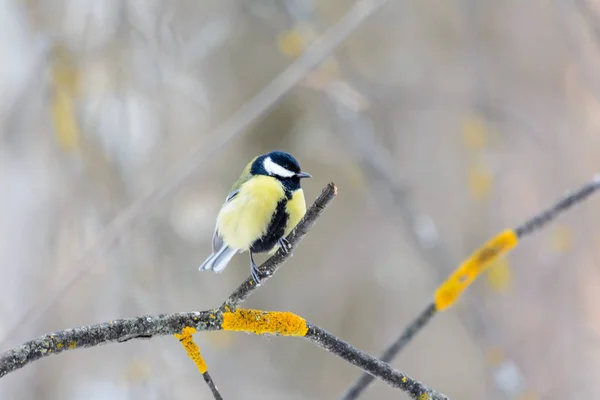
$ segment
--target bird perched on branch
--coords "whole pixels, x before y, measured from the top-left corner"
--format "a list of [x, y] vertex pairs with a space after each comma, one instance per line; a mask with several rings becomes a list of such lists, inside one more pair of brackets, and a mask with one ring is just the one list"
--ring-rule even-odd
[[309, 174], [302, 171], [297, 160], [291, 155], [282, 151], [273, 151], [254, 158], [245, 168], [239, 178], [232, 187], [218, 215], [212, 243], [212, 253], [198, 269], [202, 270], [211, 270], [217, 273], [222, 272], [237, 252], [249, 251], [251, 275], [256, 283], [260, 283], [257, 266], [253, 258], [253, 253], [274, 252], [279, 248], [286, 252], [292, 249], [286, 237], [306, 213], [306, 205], [300, 179], [313, 177]]

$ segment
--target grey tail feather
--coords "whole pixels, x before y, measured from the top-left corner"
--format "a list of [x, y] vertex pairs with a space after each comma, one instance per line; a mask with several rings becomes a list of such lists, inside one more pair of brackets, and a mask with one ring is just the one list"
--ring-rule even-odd
[[226, 267], [237, 251], [237, 250], [231, 248], [224, 244], [216, 253], [212, 253], [204, 262], [200, 267], [199, 270], [211, 270], [216, 273], [222, 272]]

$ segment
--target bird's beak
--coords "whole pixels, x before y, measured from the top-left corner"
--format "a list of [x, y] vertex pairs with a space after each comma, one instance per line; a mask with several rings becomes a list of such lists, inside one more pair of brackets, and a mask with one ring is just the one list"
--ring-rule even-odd
[[296, 177], [301, 178], [299, 179], [306, 178], [312, 178], [312, 175], [306, 172], [302, 171], [300, 173], [296, 174]]

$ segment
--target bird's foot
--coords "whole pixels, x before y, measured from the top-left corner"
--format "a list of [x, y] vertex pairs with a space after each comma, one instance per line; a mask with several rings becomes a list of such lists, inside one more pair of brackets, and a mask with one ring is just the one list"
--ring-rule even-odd
[[278, 240], [278, 244], [284, 253], [286, 254], [290, 252], [292, 248], [292, 247], [291, 243], [285, 238], [283, 237]]
[[250, 267], [252, 279], [253, 279], [257, 286], [261, 284], [260, 272], [257, 265], [252, 260], [251, 263]]

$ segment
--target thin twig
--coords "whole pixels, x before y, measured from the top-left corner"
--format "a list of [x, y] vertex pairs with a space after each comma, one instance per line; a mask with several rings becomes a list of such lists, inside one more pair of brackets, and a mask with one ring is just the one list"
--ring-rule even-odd
[[[268, 280], [287, 259], [291, 256], [294, 249], [312, 227], [327, 206], [335, 197], [337, 193], [337, 189], [334, 183], [329, 183], [311, 206], [302, 220], [293, 230], [287, 238], [291, 246], [291, 251], [285, 253], [280, 249], [259, 267], [259, 273], [261, 280], [261, 284]], [[250, 276], [232, 293], [222, 306], [223, 309], [228, 308], [233, 312], [243, 302], [247, 299], [258, 286], [254, 282]]]
[[308, 322], [309, 330], [305, 338], [328, 351], [333, 353], [363, 370], [368, 376], [377, 377], [391, 386], [402, 390], [409, 394], [411, 398], [416, 399], [437, 399], [435, 400], [447, 399], [447, 396], [431, 390], [420, 382], [411, 378], [392, 368], [388, 363], [381, 361], [374, 357], [357, 349], [328, 332]]
[[56, 275], [54, 279], [45, 286], [49, 289], [41, 292], [0, 342], [0, 347], [26, 322], [33, 323], [42, 318], [57, 300], [64, 293], [88, 272], [90, 260], [94, 259], [118, 240], [123, 238], [140, 215], [146, 215], [148, 209], [177, 187], [194, 172], [198, 170], [200, 165], [234, 138], [247, 132], [246, 127], [252, 122], [263, 115], [276, 104], [308, 74], [325, 59], [353, 32], [369, 17], [385, 4], [387, 0], [360, 0], [334, 25], [329, 28], [296, 60], [268, 84], [255, 96], [242, 106], [225, 122], [209, 135], [207, 139], [194, 145], [188, 154], [181, 157], [181, 161], [169, 169], [160, 183], [123, 210], [82, 253], [73, 263], [76, 267], [66, 268], [64, 273]]
[[600, 173], [591, 181], [586, 184], [576, 191], [569, 193], [548, 209], [543, 211], [516, 228], [515, 231], [519, 238], [528, 235], [541, 228], [553, 220], [561, 213], [567, 210], [573, 206], [581, 202], [600, 188]]
[[223, 398], [211, 377], [208, 371], [202, 374], [202, 375], [205, 381], [209, 387], [212, 393], [215, 400], [223, 400]]
[[[546, 225], [563, 212], [583, 201], [600, 188], [600, 175], [599, 175], [576, 191], [570, 193], [555, 203], [552, 207], [537, 214], [513, 230], [506, 231], [496, 237], [512, 233], [516, 239], [521, 239]], [[410, 324], [395, 342], [386, 349], [380, 359], [385, 362], [391, 362], [416, 333], [420, 331], [442, 308], [432, 303]], [[471, 282], [485, 270], [485, 266], [501, 254], [501, 249], [489, 245], [493, 240], [477, 250], [467, 262], [474, 260], [479, 263], [475, 276], [470, 278]], [[371, 375], [364, 373], [340, 399], [345, 400], [356, 400], [374, 379]], [[454, 284], [453, 280], [464, 278], [455, 274], [466, 264], [464, 262], [438, 289], [437, 294], [445, 290], [449, 283]], [[459, 289], [453, 288], [453, 298], [444, 305], [444, 309], [453, 304], [459, 297], [462, 292], [471, 283], [469, 282]]]
[[222, 397], [220, 393], [208, 371], [208, 367], [204, 359], [201, 354], [198, 346], [193, 339], [193, 335], [198, 331], [192, 327], [185, 327], [180, 334], [176, 334], [174, 335], [180, 342], [184, 348], [188, 356], [195, 364], [212, 393], [215, 400], [222, 400]]
[[[437, 312], [435, 306], [432, 302], [426, 309], [422, 311], [419, 315], [388, 348], [384, 352], [380, 358], [381, 362], [389, 363], [412, 339], [433, 317]], [[373, 376], [369, 374], [363, 374], [355, 383], [342, 397], [343, 400], [356, 399], [369, 385], [373, 381]]]

